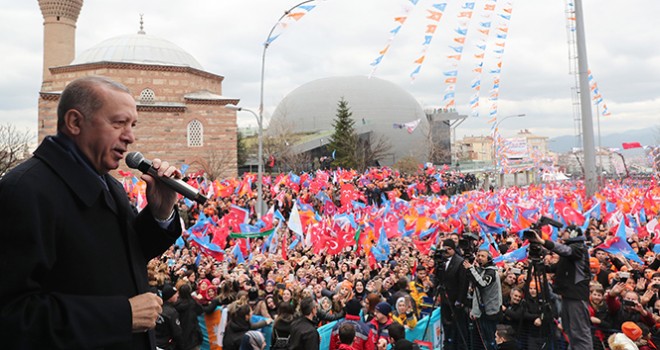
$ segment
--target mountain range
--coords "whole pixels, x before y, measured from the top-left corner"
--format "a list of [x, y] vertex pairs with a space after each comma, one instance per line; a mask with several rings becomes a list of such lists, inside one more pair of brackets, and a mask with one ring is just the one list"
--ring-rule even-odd
[[[645, 129], [631, 130], [624, 132], [605, 135], [601, 135], [601, 147], [612, 148], [618, 148], [622, 150], [622, 143], [638, 142], [643, 146], [660, 144], [660, 129], [657, 127], [650, 127]], [[576, 141], [577, 137], [573, 135], [566, 135], [549, 139], [548, 147], [552, 152], [561, 153], [571, 152], [576, 145]], [[624, 151], [629, 155], [633, 156], [643, 154], [643, 148], [637, 148]], [[598, 148], [598, 133], [594, 134], [594, 144]]]

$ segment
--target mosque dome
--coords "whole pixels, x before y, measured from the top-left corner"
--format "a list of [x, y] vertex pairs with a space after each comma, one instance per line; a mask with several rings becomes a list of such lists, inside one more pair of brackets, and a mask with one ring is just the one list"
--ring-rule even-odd
[[[333, 123], [337, 113], [338, 103], [342, 97], [347, 102], [355, 122], [355, 128], [359, 133], [372, 132], [372, 137], [384, 137], [392, 146], [392, 158], [385, 160], [385, 164], [390, 164], [405, 156], [412, 156], [422, 161], [427, 157], [429, 124], [421, 106], [411, 94], [394, 83], [374, 77], [360, 76], [346, 76], [323, 78], [307, 83], [290, 92], [279, 104], [273, 114], [270, 126], [277, 125], [293, 132], [310, 133], [334, 130]], [[420, 120], [419, 126], [410, 134], [406, 129], [394, 128], [392, 124], [401, 124], [415, 121]]]
[[101, 62], [129, 63], [188, 67], [203, 70], [202, 66], [192, 55], [173, 43], [167, 40], [140, 32], [137, 34], [131, 34], [114, 37], [106, 40], [84, 51], [75, 58], [71, 64], [74, 65]]

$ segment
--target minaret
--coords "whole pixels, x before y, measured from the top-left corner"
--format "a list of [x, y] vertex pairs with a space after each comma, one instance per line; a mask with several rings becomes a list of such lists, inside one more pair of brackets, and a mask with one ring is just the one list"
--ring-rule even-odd
[[44, 25], [43, 82], [50, 81], [51, 76], [49, 69], [51, 67], [67, 65], [71, 63], [75, 57], [75, 35], [76, 23], [83, 4], [83, 0], [38, 0], [39, 5], [44, 19]]

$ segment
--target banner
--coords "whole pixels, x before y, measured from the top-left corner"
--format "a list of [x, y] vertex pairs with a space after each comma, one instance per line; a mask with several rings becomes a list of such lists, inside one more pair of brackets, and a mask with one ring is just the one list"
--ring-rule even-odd
[[529, 158], [527, 142], [526, 138], [511, 138], [509, 139], [505, 139], [504, 143], [503, 152], [507, 159], [525, 159]]
[[429, 317], [425, 317], [418, 322], [415, 328], [406, 331], [406, 339], [413, 341], [417, 340], [422, 341], [432, 342], [433, 346], [433, 349], [441, 349], [442, 345], [442, 328], [440, 318], [440, 309], [439, 307], [433, 311], [430, 318], [430, 323], [427, 330], [427, 325], [429, 322]]

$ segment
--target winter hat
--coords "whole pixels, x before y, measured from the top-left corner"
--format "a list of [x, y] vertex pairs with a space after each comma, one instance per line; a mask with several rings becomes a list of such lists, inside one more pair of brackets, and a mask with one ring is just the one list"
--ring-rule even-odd
[[161, 298], [165, 301], [169, 300], [170, 298], [176, 294], [177, 290], [173, 286], [169, 284], [165, 284], [163, 287], [161, 295]]
[[589, 260], [589, 262], [590, 268], [595, 269], [600, 269], [600, 263], [598, 259], [594, 257], [591, 257]]
[[359, 300], [355, 299], [350, 299], [346, 304], [344, 308], [344, 310], [348, 315], [359, 316], [361, 309], [361, 305]]
[[375, 310], [385, 315], [389, 315], [391, 313], [392, 309], [390, 305], [386, 302], [381, 302], [377, 304]]
[[443, 247], [453, 248], [451, 249], [456, 250], [456, 245], [454, 241], [455, 240], [449, 239], [445, 239], [443, 242]]
[[349, 280], [345, 280], [341, 282], [341, 287], [343, 287], [347, 289], [352, 290], [353, 288], [353, 282], [352, 284]]
[[640, 327], [635, 323], [631, 321], [628, 321], [623, 323], [621, 328], [623, 333], [630, 339], [634, 341], [637, 341], [642, 335], [642, 331]]
[[258, 290], [256, 287], [252, 287], [248, 292], [248, 296], [250, 304], [251, 303], [255, 303], [258, 301], [259, 295]]

